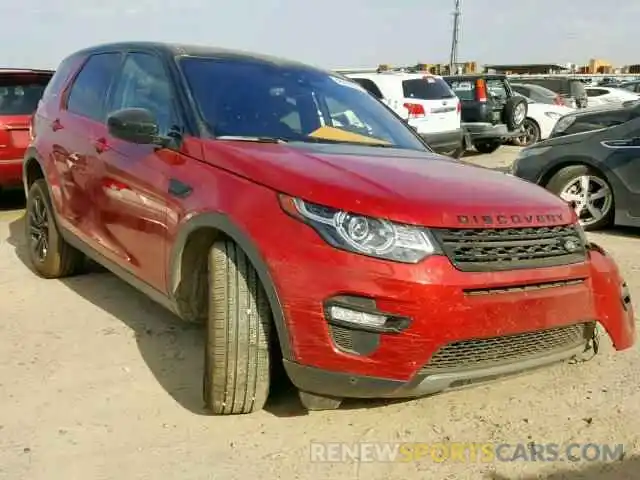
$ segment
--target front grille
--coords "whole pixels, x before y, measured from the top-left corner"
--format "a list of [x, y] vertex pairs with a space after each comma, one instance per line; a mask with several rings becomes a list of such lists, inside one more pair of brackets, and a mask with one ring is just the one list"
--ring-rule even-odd
[[[582, 262], [586, 257], [586, 250], [580, 235], [574, 226], [565, 225], [563, 226], [511, 228], [433, 229], [433, 234], [445, 253], [458, 270], [471, 272], [488, 271], [499, 271], [565, 265]], [[572, 242], [577, 248], [572, 251], [568, 248]]]
[[485, 339], [476, 339], [461, 341], [449, 344], [437, 351], [426, 365], [421, 369], [420, 373], [429, 374], [483, 368], [524, 361], [568, 350], [583, 344], [593, 335], [595, 324], [591, 322], [550, 329]]

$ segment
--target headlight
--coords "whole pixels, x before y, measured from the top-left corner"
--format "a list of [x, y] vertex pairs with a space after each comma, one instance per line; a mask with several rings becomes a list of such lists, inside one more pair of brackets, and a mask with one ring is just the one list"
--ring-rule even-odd
[[565, 116], [559, 119], [551, 133], [551, 137], [555, 136], [560, 133], [566, 131], [576, 120], [576, 116], [570, 115], [572, 116]]
[[556, 112], [545, 112], [545, 116], [546, 116], [551, 119], [556, 120], [562, 117], [562, 115]]
[[523, 149], [517, 154], [516, 160], [518, 160], [532, 156], [540, 155], [545, 153], [551, 148], [550, 146], [540, 147], [533, 146], [528, 148]]
[[314, 228], [325, 241], [336, 248], [373, 257], [405, 263], [416, 263], [428, 256], [436, 253], [437, 249], [427, 229], [419, 227], [397, 223], [384, 219], [374, 218], [311, 203], [284, 195], [280, 195], [280, 203], [285, 211]]

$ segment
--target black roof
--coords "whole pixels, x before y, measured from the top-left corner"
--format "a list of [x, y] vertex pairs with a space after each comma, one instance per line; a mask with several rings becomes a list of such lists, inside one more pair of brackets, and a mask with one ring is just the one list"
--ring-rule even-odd
[[246, 51], [202, 45], [145, 41], [122, 41], [124, 42], [107, 43], [88, 47], [77, 52], [74, 54], [85, 54], [116, 50], [141, 50], [161, 52], [173, 56], [187, 56], [228, 59], [244, 60], [248, 62], [262, 62], [285, 67], [299, 68], [313, 70], [320, 72], [329, 73], [329, 71], [300, 62], [269, 55]]

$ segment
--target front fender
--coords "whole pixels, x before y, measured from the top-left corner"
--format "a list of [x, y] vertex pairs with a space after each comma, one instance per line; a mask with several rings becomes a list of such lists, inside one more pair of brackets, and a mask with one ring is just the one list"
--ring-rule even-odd
[[169, 256], [168, 282], [168, 292], [173, 302], [178, 305], [177, 294], [182, 276], [182, 259], [190, 235], [200, 229], [211, 228], [218, 230], [230, 238], [243, 249], [256, 271], [266, 293], [274, 320], [283, 357], [288, 360], [294, 360], [292, 347], [284, 318], [283, 308], [267, 265], [254, 243], [245, 232], [224, 214], [211, 212], [192, 215], [185, 220], [180, 227]]

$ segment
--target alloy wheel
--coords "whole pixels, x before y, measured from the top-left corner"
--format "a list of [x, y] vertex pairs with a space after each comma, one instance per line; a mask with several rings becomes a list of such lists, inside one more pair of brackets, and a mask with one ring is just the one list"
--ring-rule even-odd
[[29, 228], [30, 240], [30, 247], [34, 257], [40, 262], [44, 262], [47, 256], [49, 249], [49, 220], [47, 207], [44, 200], [40, 197], [34, 198], [28, 213], [27, 220]]
[[561, 190], [560, 197], [566, 201], [570, 202], [574, 205], [576, 213], [582, 225], [587, 227], [600, 221], [608, 215], [613, 205], [613, 196], [610, 188], [604, 180], [596, 176], [588, 175], [582, 175], [572, 180]]

